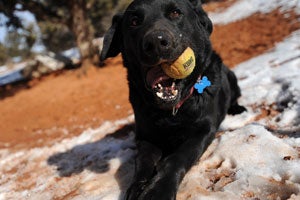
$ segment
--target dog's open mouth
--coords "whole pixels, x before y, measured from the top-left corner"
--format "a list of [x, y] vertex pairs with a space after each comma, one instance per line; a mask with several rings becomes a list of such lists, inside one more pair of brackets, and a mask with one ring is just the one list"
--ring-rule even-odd
[[146, 79], [147, 85], [152, 91], [157, 98], [165, 102], [175, 102], [178, 97], [179, 93], [179, 89], [178, 84], [179, 80], [174, 79], [166, 75], [164, 71], [162, 69], [160, 65], [159, 65], [152, 68], [147, 72]]

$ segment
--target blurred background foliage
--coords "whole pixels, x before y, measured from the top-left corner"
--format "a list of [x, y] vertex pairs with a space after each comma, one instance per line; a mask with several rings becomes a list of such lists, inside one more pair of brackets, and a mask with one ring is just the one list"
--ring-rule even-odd
[[[45, 50], [57, 53], [78, 46], [82, 59], [89, 59], [99, 52], [91, 47], [93, 39], [103, 36], [105, 32], [110, 26], [112, 16], [116, 13], [124, 10], [132, 0], [70, 0], [66, 1], [62, 0], [0, 0], [0, 28], [5, 26], [8, 33], [3, 41], [0, 41], [0, 66], [14, 58], [25, 59], [34, 55], [33, 46], [37, 43], [43, 46]], [[27, 12], [34, 16], [35, 20], [35, 24], [25, 24], [23, 19], [17, 14], [21, 12]], [[206, 2], [211, 0], [202, 0]]]

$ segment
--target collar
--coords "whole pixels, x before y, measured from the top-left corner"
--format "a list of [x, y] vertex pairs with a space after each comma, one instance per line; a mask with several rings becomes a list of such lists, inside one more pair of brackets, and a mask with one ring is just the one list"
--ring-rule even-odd
[[181, 100], [178, 104], [173, 107], [173, 109], [172, 113], [174, 117], [177, 113], [179, 109], [187, 99], [189, 99], [192, 95], [194, 91], [195, 88], [199, 94], [202, 94], [204, 91], [204, 89], [212, 85], [211, 84], [211, 83], [207, 77], [208, 76], [203, 76], [202, 80], [200, 75], [193, 87], [191, 87], [190, 91], [186, 97]]

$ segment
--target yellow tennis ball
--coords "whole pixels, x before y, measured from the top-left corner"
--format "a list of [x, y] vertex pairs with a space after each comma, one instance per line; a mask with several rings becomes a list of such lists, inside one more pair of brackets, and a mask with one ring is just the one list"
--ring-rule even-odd
[[174, 63], [170, 64], [166, 63], [162, 64], [162, 68], [167, 75], [172, 78], [177, 79], [181, 79], [185, 78], [189, 75], [191, 74], [194, 69], [196, 64], [194, 52], [189, 46], [179, 57]]

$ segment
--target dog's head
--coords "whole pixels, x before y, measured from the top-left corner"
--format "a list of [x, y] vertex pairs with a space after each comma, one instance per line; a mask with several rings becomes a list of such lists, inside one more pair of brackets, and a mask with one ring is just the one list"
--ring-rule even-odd
[[[103, 48], [100, 59], [104, 60], [109, 57], [113, 57], [121, 52], [131, 80], [128, 81], [146, 90], [150, 99], [161, 108], [171, 109], [184, 99], [190, 93], [191, 89], [203, 71], [205, 66], [206, 59], [212, 50], [210, 45], [209, 36], [212, 31], [212, 24], [206, 14], [202, 9], [200, 0], [134, 0], [128, 7], [124, 13], [114, 16], [111, 27], [105, 35]], [[176, 80], [166, 75], [160, 66], [164, 63], [171, 63], [179, 57], [187, 47], [193, 49], [196, 59], [196, 66], [192, 73], [186, 78]]]

